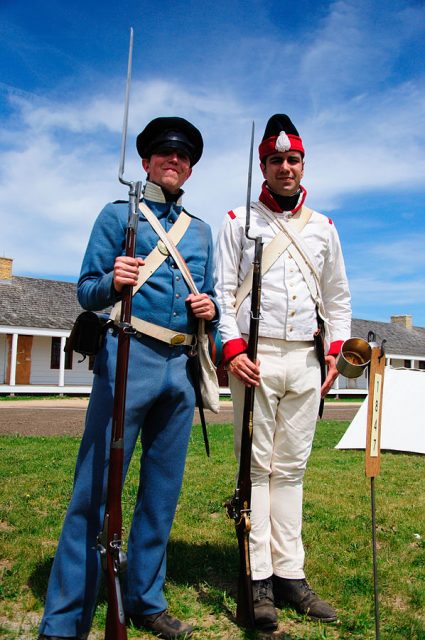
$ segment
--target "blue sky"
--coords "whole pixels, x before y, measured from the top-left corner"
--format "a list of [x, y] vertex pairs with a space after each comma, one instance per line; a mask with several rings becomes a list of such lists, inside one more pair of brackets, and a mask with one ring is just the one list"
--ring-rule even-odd
[[[89, 233], [96, 215], [107, 201], [126, 197], [126, 190], [117, 180], [127, 60], [129, 28], [133, 25], [135, 33], [126, 176], [136, 180], [143, 176], [133, 142], [136, 135], [150, 119], [159, 115], [182, 115], [197, 125], [204, 135], [205, 153], [187, 185], [186, 208], [208, 221], [216, 234], [227, 210], [244, 203], [251, 120], [256, 123], [256, 145], [260, 141], [269, 115], [288, 112], [302, 135], [306, 151], [305, 185], [309, 195], [308, 204], [333, 218], [342, 240], [352, 292], [354, 317], [387, 321], [394, 314], [413, 314], [414, 325], [425, 326], [425, 65], [425, 5], [423, 0], [341, 0], [333, 2], [270, 0], [163, 1], [61, 0], [0, 0], [0, 254], [14, 258], [14, 274], [76, 280]], [[253, 179], [253, 196], [259, 191], [261, 176], [256, 162]]]

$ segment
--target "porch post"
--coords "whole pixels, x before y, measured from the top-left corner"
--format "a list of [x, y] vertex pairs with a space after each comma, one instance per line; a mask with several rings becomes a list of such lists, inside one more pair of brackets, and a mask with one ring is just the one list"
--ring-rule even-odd
[[339, 375], [334, 382], [333, 384], [333, 388], [336, 392], [335, 395], [335, 399], [339, 399]]
[[10, 376], [9, 383], [12, 387], [16, 385], [16, 372], [17, 358], [18, 338], [18, 334], [13, 332], [12, 337], [11, 351], [10, 368]]
[[59, 380], [59, 384], [58, 382], [59, 387], [63, 387], [64, 386], [65, 364], [65, 354], [64, 350], [66, 339], [66, 338], [62, 336], [61, 338], [60, 347], [60, 353]]

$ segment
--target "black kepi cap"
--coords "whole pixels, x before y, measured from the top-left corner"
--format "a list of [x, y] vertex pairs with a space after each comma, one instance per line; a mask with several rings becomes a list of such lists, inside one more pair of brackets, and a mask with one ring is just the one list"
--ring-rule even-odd
[[183, 151], [189, 156], [192, 166], [198, 162], [202, 154], [203, 148], [203, 140], [200, 131], [186, 119], [179, 117], [158, 117], [150, 122], [141, 133], [137, 136], [136, 144], [137, 150], [141, 158], [149, 159], [152, 154], [162, 149], [178, 149]]

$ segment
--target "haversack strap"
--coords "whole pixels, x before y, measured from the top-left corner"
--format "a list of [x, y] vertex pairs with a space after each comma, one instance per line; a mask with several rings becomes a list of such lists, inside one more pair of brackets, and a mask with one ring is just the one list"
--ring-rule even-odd
[[[161, 238], [155, 247], [145, 259], [145, 264], [139, 268], [138, 282], [133, 288], [133, 296], [153, 274], [161, 265], [165, 261], [169, 254]], [[158, 223], [163, 230], [164, 234], [170, 237], [175, 244], [178, 244], [185, 234], [191, 222], [191, 218], [186, 212], [182, 211], [177, 220], [167, 234], [158, 221]], [[110, 315], [110, 319], [114, 320], [119, 317], [121, 309], [121, 302], [117, 302], [114, 306]], [[143, 203], [146, 208], [157, 221], [157, 219], [147, 206]]]
[[[293, 242], [293, 238], [284, 233], [283, 229], [280, 229], [272, 240], [268, 243], [263, 252], [262, 270], [263, 276]], [[235, 307], [237, 313], [241, 304], [250, 293], [252, 282], [252, 266], [245, 277], [236, 294]], [[296, 232], [300, 233], [310, 219], [313, 211], [307, 207], [303, 206], [299, 217], [291, 219], [289, 223]], [[252, 204], [252, 208], [264, 215], [263, 209]], [[272, 221], [266, 215], [269, 222]]]
[[[319, 276], [313, 259], [309, 253], [308, 248], [302, 245], [293, 232], [296, 232], [295, 227], [283, 222], [271, 214], [267, 208], [260, 202], [253, 205], [255, 209], [267, 219], [271, 224], [279, 229], [289, 238], [291, 242], [288, 246], [288, 252], [295, 261], [303, 276], [315, 305], [318, 315], [323, 321], [326, 329], [328, 322], [323, 304], [321, 293]], [[310, 209], [310, 216], [312, 212]]]

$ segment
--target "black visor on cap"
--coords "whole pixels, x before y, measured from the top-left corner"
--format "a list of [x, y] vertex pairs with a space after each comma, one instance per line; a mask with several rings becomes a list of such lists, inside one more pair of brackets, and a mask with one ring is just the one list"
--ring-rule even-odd
[[165, 131], [150, 143], [147, 150], [150, 155], [154, 153], [170, 149], [170, 150], [175, 149], [184, 152], [193, 163], [194, 155], [194, 146], [183, 132], [171, 131]]

